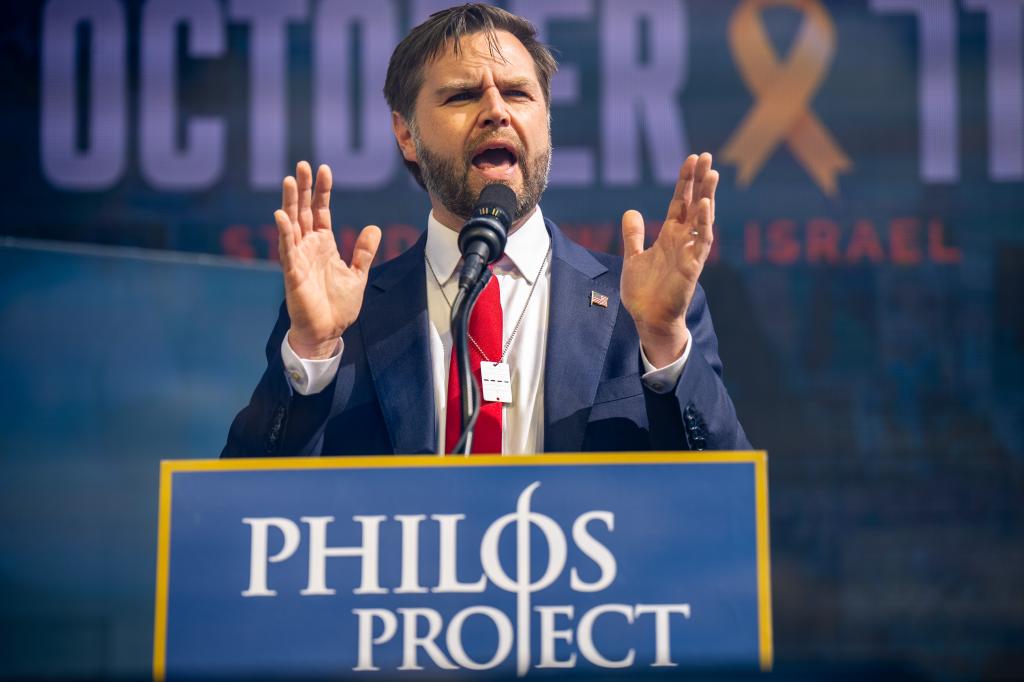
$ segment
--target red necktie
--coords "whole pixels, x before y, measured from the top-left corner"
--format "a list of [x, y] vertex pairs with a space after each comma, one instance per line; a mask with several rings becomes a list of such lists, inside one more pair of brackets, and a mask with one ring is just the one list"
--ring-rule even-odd
[[[469, 334], [476, 343], [469, 341], [470, 362], [472, 371], [479, 385], [481, 374], [480, 361], [501, 362], [503, 335], [503, 315], [501, 306], [499, 285], [496, 277], [492, 277], [477, 300], [472, 312], [469, 327]], [[482, 401], [480, 412], [474, 431], [471, 454], [502, 454], [502, 403]], [[461, 397], [456, 355], [453, 347], [449, 371], [447, 399], [445, 451], [450, 453], [461, 433]], [[486, 356], [481, 355], [481, 349]]]

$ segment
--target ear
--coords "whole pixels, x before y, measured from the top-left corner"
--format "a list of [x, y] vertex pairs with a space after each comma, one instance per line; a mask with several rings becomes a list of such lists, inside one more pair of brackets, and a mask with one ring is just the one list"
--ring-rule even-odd
[[411, 128], [402, 115], [395, 111], [392, 111], [392, 122], [393, 132], [399, 147], [405, 160], [414, 163], [418, 163], [415, 146], [413, 139]]

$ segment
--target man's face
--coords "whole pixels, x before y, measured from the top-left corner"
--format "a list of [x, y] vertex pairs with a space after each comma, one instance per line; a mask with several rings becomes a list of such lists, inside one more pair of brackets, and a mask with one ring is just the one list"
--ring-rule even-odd
[[444, 223], [460, 222], [469, 216], [483, 187], [496, 182], [508, 185], [518, 196], [516, 221], [532, 212], [546, 186], [551, 154], [548, 108], [530, 54], [511, 33], [500, 31], [496, 33], [501, 54], [492, 56], [485, 33], [481, 33], [463, 38], [459, 56], [449, 49], [424, 67], [424, 80], [417, 97], [414, 120], [404, 143], [400, 125], [395, 125], [405, 159], [418, 163], [437, 216]]

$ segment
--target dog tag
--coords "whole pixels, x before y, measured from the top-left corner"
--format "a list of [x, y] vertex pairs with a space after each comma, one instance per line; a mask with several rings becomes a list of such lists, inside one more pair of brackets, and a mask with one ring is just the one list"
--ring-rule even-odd
[[501, 402], [507, 404], [512, 403], [512, 395], [510, 369], [509, 365], [503, 362], [496, 363], [481, 361], [481, 381], [484, 400], [490, 402]]

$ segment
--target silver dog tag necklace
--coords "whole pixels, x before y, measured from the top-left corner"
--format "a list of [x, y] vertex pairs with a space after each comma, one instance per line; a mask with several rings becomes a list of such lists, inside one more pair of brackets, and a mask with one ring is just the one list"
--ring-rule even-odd
[[[483, 359], [480, 366], [483, 400], [490, 402], [499, 402], [512, 405], [513, 399], [510, 365], [505, 361], [512, 343], [516, 337], [531, 301], [536, 286], [550, 259], [551, 251], [550, 245], [544, 259], [529, 291], [527, 299], [512, 331], [505, 343], [500, 357], [496, 363], [490, 359], [470, 333], [468, 338]], [[450, 310], [453, 304], [448, 298], [431, 262], [425, 254], [425, 259], [431, 274]]]

